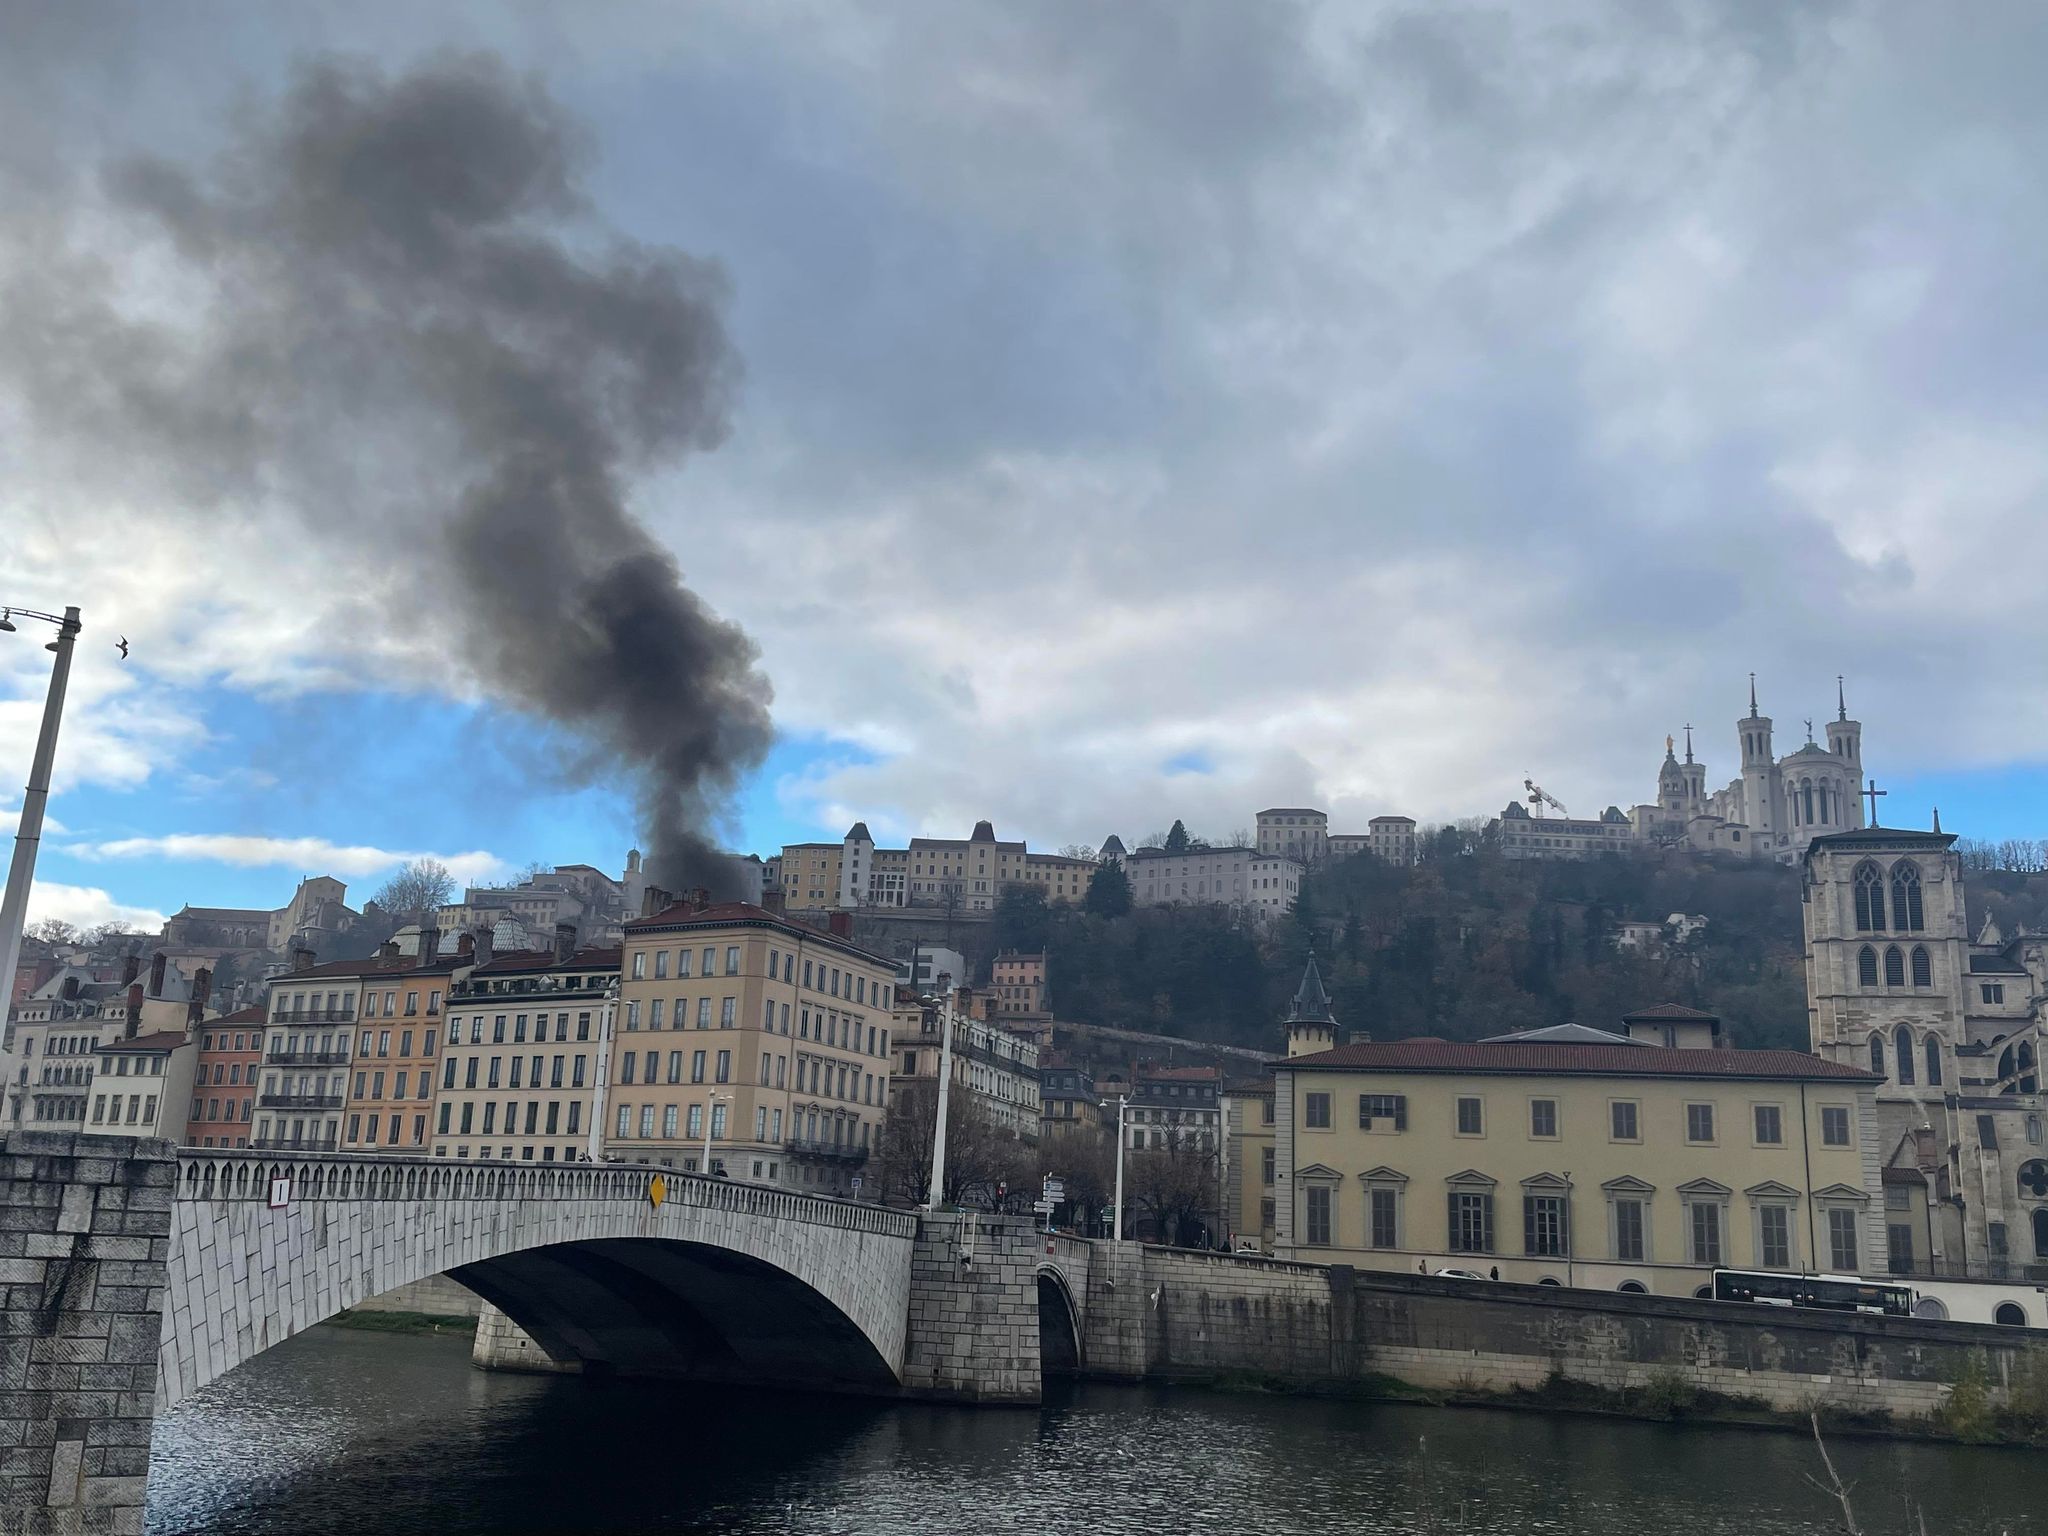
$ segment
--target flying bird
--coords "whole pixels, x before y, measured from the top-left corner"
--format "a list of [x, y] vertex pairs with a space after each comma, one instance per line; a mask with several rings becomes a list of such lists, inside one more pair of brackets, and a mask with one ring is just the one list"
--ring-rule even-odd
[[123, 660], [127, 659], [129, 654], [129, 643], [124, 635], [117, 641], [117, 647]]

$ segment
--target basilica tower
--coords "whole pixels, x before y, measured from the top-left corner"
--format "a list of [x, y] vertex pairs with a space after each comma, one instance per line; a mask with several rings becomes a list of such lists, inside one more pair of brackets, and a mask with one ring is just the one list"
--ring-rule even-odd
[[1843, 680], [1838, 675], [1838, 715], [1836, 720], [1828, 723], [1826, 730], [1827, 750], [1846, 765], [1850, 791], [1850, 804], [1844, 808], [1846, 825], [1852, 828], [1864, 827], [1863, 801], [1855, 792], [1862, 780], [1863, 770], [1861, 755], [1861, 723], [1847, 716]]
[[1752, 838], [1763, 848], [1775, 848], [1782, 833], [1782, 812], [1778, 803], [1776, 766], [1772, 742], [1772, 720], [1758, 712], [1754, 672], [1750, 678], [1750, 705], [1748, 715], [1737, 722], [1741, 746], [1741, 778], [1744, 799], [1743, 818], [1751, 829]]

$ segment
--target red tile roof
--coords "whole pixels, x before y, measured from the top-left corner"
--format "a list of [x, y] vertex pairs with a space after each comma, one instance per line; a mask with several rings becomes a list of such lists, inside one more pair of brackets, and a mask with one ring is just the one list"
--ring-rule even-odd
[[234, 1012], [205, 1019], [202, 1025], [209, 1027], [225, 1024], [237, 1024], [262, 1023], [266, 1021], [265, 1009], [260, 1005], [250, 1005]]
[[847, 938], [801, 924], [754, 904], [742, 902], [715, 903], [698, 909], [687, 902], [678, 902], [658, 913], [625, 924], [627, 934], [646, 931], [744, 926], [765, 926], [794, 935], [806, 941], [821, 942], [852, 953], [879, 965], [893, 969], [892, 962], [860, 947]]
[[104, 1043], [95, 1048], [101, 1052], [122, 1052], [131, 1051], [147, 1053], [168, 1052], [188, 1043], [188, 1037], [181, 1031], [160, 1031], [151, 1034]]
[[495, 956], [486, 964], [478, 966], [472, 973], [472, 979], [553, 969], [602, 971], [619, 969], [622, 951], [617, 947], [591, 947], [576, 950], [567, 959], [558, 960], [553, 951], [514, 951]]
[[1222, 1069], [1215, 1067], [1154, 1067], [1142, 1065], [1136, 1069], [1135, 1075], [1139, 1080], [1154, 1081], [1217, 1081], [1223, 1077]]
[[1823, 1079], [1854, 1083], [1884, 1081], [1879, 1075], [1797, 1051], [1684, 1049], [1654, 1046], [1527, 1043], [1483, 1043], [1411, 1040], [1352, 1044], [1276, 1063], [1276, 1070], [1329, 1070], [1467, 1074], [1655, 1076], [1750, 1079]]
[[1718, 1021], [1719, 1015], [1674, 1003], [1666, 1002], [1623, 1015], [1623, 1022], [1639, 1020], [1657, 1022], [1701, 1022]]

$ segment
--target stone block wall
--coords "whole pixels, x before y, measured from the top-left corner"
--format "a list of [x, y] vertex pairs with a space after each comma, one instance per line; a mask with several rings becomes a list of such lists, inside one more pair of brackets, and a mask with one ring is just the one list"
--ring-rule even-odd
[[578, 1374], [581, 1370], [581, 1361], [556, 1361], [528, 1334], [496, 1307], [479, 1300], [478, 1325], [472, 1349], [472, 1364], [480, 1369], [519, 1373]]
[[484, 1303], [476, 1294], [455, 1281], [444, 1276], [434, 1276], [406, 1283], [358, 1302], [351, 1311], [406, 1313], [424, 1316], [455, 1318], [478, 1318]]
[[1123, 1243], [1100, 1242], [1089, 1278], [1084, 1359], [1087, 1373], [1129, 1379], [1254, 1373], [1307, 1382], [1326, 1378], [1347, 1355], [1337, 1347], [1348, 1312], [1332, 1306], [1332, 1270], [1318, 1266]]
[[169, 1141], [18, 1130], [0, 1138], [0, 1530], [11, 1536], [140, 1535], [143, 1514], [176, 1172], [175, 1149]]
[[972, 1213], [921, 1213], [912, 1258], [902, 1383], [907, 1396], [991, 1404], [1036, 1404], [1042, 1400], [1036, 1271], [1044, 1258], [1042, 1240], [1026, 1219]]

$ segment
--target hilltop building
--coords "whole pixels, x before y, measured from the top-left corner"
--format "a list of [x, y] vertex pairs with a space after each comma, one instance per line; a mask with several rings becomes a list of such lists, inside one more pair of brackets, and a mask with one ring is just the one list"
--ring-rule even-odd
[[1085, 895], [1096, 861], [1030, 851], [1023, 840], [998, 840], [990, 821], [981, 820], [966, 839], [913, 837], [904, 849], [879, 847], [864, 821], [855, 823], [841, 841], [791, 844], [763, 863], [763, 882], [768, 893], [778, 895], [784, 911], [855, 910], [865, 908], [935, 908], [973, 912], [993, 911], [1002, 891], [1009, 886], [1034, 886], [1053, 902], [1076, 903]]

